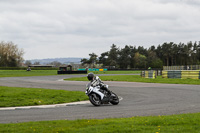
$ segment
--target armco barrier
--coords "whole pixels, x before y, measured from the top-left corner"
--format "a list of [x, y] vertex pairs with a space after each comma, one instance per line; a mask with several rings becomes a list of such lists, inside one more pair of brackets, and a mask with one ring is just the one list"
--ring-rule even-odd
[[141, 76], [145, 78], [150, 78], [155, 79], [156, 77], [156, 71], [152, 70], [147, 70], [149, 71], [141, 71]]
[[170, 78], [185, 79], [200, 79], [200, 70], [167, 70], [169, 71], [164, 70], [163, 72], [162, 70], [162, 78]]

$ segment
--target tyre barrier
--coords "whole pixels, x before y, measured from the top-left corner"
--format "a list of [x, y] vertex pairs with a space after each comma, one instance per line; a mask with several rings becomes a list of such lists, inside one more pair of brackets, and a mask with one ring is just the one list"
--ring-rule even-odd
[[156, 77], [156, 71], [152, 70], [147, 70], [149, 71], [141, 71], [141, 77], [155, 79]]
[[164, 70], [163, 72], [162, 70], [162, 78], [169, 78], [184, 79], [200, 79], [200, 70], [167, 70], [169, 71]]

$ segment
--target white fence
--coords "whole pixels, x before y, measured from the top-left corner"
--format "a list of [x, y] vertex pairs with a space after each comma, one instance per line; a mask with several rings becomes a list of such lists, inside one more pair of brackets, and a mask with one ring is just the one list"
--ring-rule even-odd
[[200, 70], [200, 65], [188, 65], [186, 66], [163, 66], [163, 70]]

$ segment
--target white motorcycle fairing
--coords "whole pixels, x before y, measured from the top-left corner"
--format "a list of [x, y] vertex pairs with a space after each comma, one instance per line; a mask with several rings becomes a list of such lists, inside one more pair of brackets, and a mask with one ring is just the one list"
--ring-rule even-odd
[[[111, 104], [115, 105], [119, 104], [119, 99], [117, 95], [111, 91], [107, 90], [108, 91], [104, 90], [103, 90], [99, 87], [104, 87], [103, 89], [107, 88], [108, 90], [108, 85], [102, 84], [94, 86], [93, 85], [91, 82], [90, 83], [89, 82], [87, 86], [86, 84], [86, 95], [88, 95], [90, 102], [95, 106], [100, 106], [102, 104], [107, 104], [111, 103]], [[95, 83], [94, 81], [93, 83]]]
[[87, 94], [91, 94], [89, 93], [93, 92], [97, 94], [101, 97], [101, 101], [104, 97], [104, 95], [101, 91], [100, 93], [100, 86], [92, 87], [91, 85], [86, 92]]

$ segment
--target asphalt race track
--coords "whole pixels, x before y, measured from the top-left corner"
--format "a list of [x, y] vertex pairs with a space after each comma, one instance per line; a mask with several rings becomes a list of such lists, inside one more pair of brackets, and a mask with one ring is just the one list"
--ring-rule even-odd
[[[91, 103], [67, 106], [57, 107], [22, 109], [4, 110], [0, 110], [0, 123], [11, 123], [22, 122], [35, 121], [58, 120], [62, 120], [69, 119], [67, 120], [82, 119], [89, 119], [116, 118], [137, 116], [160, 115], [165, 115], [185, 113], [189, 113], [200, 112], [200, 85], [188, 85], [166, 84], [143, 83], [119, 82], [103, 82], [109, 85], [110, 89], [111, 90], [124, 99], [120, 101], [120, 104], [115, 106], [111, 105], [106, 105], [98, 107], [94, 107]], [[14, 86], [19, 87], [42, 88], [55, 89], [70, 90], [74, 90], [85, 91], [85, 85], [89, 82], [69, 81], [61, 81], [65, 78], [85, 76], [86, 75], [59, 75], [57, 76], [19, 77], [14, 77], [0, 78], [0, 86]]]

